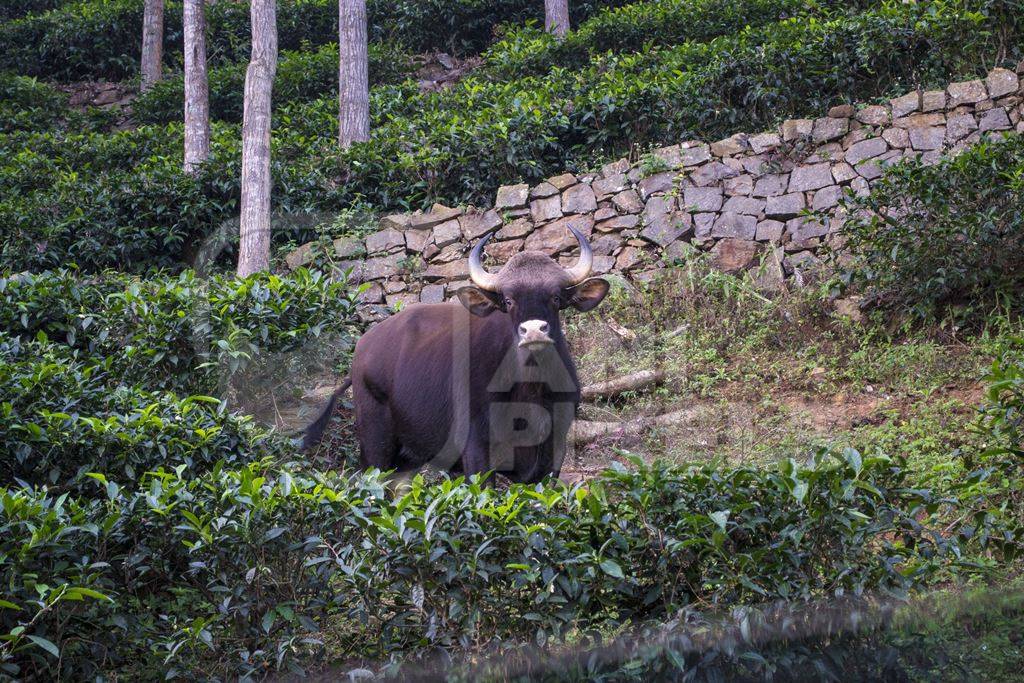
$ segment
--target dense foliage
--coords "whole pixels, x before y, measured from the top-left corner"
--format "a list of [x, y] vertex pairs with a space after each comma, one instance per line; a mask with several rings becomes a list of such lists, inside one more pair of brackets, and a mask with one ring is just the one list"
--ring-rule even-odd
[[52, 87], [31, 78], [0, 73], [0, 134], [23, 130], [47, 130], [63, 120], [67, 115], [67, 97]]
[[172, 469], [181, 466], [201, 473], [219, 462], [234, 464], [267, 454], [280, 454], [283, 450], [264, 433], [252, 427], [246, 419], [228, 413], [219, 399], [199, 396], [183, 397], [117, 384], [121, 380], [112, 356], [99, 363], [76, 359], [47, 344], [0, 344], [0, 386], [5, 400], [0, 404], [0, 439], [6, 455], [0, 464], [0, 486], [20, 484], [47, 486], [57, 493], [93, 487], [88, 472], [104, 472], [123, 484], [133, 486], [147, 472], [159, 467]]
[[843, 229], [853, 259], [843, 281], [865, 290], [875, 302], [900, 315], [909, 313], [921, 319], [949, 318], [975, 324], [997, 307], [1018, 315], [1024, 310], [1024, 138], [1009, 135], [1006, 139], [986, 142], [931, 166], [913, 162], [894, 166], [874, 187], [870, 196], [850, 199], [850, 216]]
[[[441, 202], [489, 201], [498, 184], [520, 178], [533, 180], [593, 159], [599, 152], [623, 152], [632, 145], [672, 142], [691, 137], [714, 139], [742, 129], [757, 129], [787, 115], [820, 110], [833, 102], [906, 88], [908, 82], [944, 82], [950, 74], [972, 69], [991, 47], [985, 16], [936, 2], [890, 5], [846, 18], [787, 20], [701, 43], [688, 43], [638, 54], [600, 58], [584, 70], [553, 69], [548, 75], [495, 83], [471, 78], [443, 92], [419, 94], [407, 85], [376, 88], [372, 96], [373, 136], [369, 143], [341, 151], [336, 144], [336, 104], [333, 98], [283, 108], [278, 116], [272, 165], [276, 207], [283, 211], [334, 210], [365, 200], [382, 209]], [[21, 134], [0, 139], [6, 158], [0, 170], [0, 235], [3, 239], [3, 261], [37, 269], [58, 266], [72, 253], [82, 268], [168, 266], [182, 257], [184, 248], [237, 212], [240, 145], [236, 126], [214, 126], [212, 159], [196, 177], [181, 173], [181, 127], [176, 125], [108, 135], [65, 136]]]
[[[0, 25], [0, 68], [26, 75], [67, 80], [95, 78], [120, 79], [136, 75], [141, 52], [142, 3], [135, 0], [81, 0], [61, 4], [50, 0], [18, 0], [18, 2], [59, 5], [51, 11], [33, 14]], [[370, 41], [403, 45], [414, 51], [449, 50], [458, 53], [476, 53], [491, 42], [496, 27], [503, 22], [519, 22], [543, 17], [543, 6], [531, 0], [453, 0], [409, 1], [369, 0]], [[337, 3], [326, 0], [283, 0], [277, 4], [278, 41], [280, 50], [297, 50], [337, 41]], [[211, 65], [247, 62], [250, 50], [248, 4], [233, 2], [207, 4], [207, 47]], [[174, 70], [181, 66], [182, 10], [179, 0], [165, 2], [164, 30], [165, 64]], [[587, 0], [573, 3], [575, 19], [580, 20], [603, 6], [618, 4], [615, 0]]]
[[68, 0], [8, 0], [0, 6], [0, 21], [7, 21], [20, 18], [27, 15], [48, 11], [65, 3]]
[[244, 421], [227, 413], [219, 400], [197, 396], [181, 399], [168, 391], [207, 395], [218, 392], [238, 404], [256, 403], [287, 382], [296, 382], [312, 373], [329, 373], [344, 357], [355, 329], [353, 293], [342, 283], [332, 283], [316, 273], [301, 270], [285, 278], [263, 274], [241, 281], [219, 276], [203, 282], [188, 271], [177, 277], [138, 281], [109, 274], [93, 283], [78, 280], [72, 271], [0, 278], [0, 329], [5, 331], [0, 375], [3, 399], [0, 441], [12, 458], [0, 466], [0, 482], [81, 487], [85, 471], [107, 472], [130, 484], [152, 467], [182, 463], [205, 470], [215, 462], [242, 462], [280, 451], [264, 445], [265, 437], [248, 433]]
[[424, 679], [566, 681], [622, 680], [751, 681], [759, 680], [900, 681], [970, 680], [1009, 681], [1018, 679], [1024, 655], [1016, 645], [1024, 623], [1024, 593], [1018, 583], [1005, 588], [939, 591], [902, 605], [873, 595], [821, 600], [810, 603], [782, 603], [761, 607], [740, 607], [727, 614], [711, 614], [691, 609], [664, 623], [649, 624], [618, 638], [554, 652], [525, 648], [484, 660], [452, 665], [439, 659], [426, 668], [420, 662], [396, 669], [395, 680]]
[[344, 345], [344, 339], [354, 332], [355, 291], [342, 282], [333, 282], [319, 273], [301, 269], [284, 278], [264, 273], [242, 280], [217, 275], [205, 281], [190, 271], [174, 276], [140, 279], [108, 273], [99, 278], [82, 280], [72, 271], [18, 275], [0, 278], [0, 329], [25, 344], [41, 336], [93, 357], [103, 358], [118, 382], [191, 393], [211, 393], [218, 389], [218, 380], [273, 360], [276, 364], [323, 339], [325, 344]]
[[[329, 43], [314, 51], [302, 52], [284, 51], [280, 56], [274, 83], [274, 101], [280, 108], [280, 103], [302, 102], [324, 97], [337, 92], [338, 64], [337, 43]], [[246, 64], [232, 64], [212, 69], [208, 74], [210, 115], [212, 119], [240, 122], [242, 117]], [[165, 79], [134, 100], [132, 106], [133, 115], [140, 123], [171, 123], [180, 119], [183, 108], [183, 76]], [[374, 43], [368, 47], [370, 85], [398, 82], [405, 78], [411, 68], [409, 57], [392, 47]]]
[[261, 463], [191, 477], [186, 470], [150, 474], [139, 488], [118, 485], [115, 476], [96, 477], [95, 497], [60, 497], [34, 489], [4, 491], [0, 567], [5, 602], [0, 634], [32, 621], [32, 629], [7, 636], [4, 665], [25, 675], [62, 672], [77, 678], [104, 669], [138, 666], [192, 671], [210, 657], [238, 668], [220, 674], [258, 672], [315, 647], [329, 615], [341, 616], [346, 641], [357, 652], [384, 654], [398, 648], [466, 648], [513, 637], [543, 643], [579, 627], [656, 616], [683, 605], [781, 597], [799, 599], [876, 589], [900, 592], [925, 579], [943, 551], [914, 519], [937, 505], [923, 492], [905, 488], [897, 463], [848, 451], [839, 457], [822, 454], [808, 467], [786, 461], [778, 470], [650, 467], [608, 473], [585, 489], [557, 485], [496, 491], [456, 480], [427, 485], [417, 480], [407, 494], [391, 500], [373, 478], [350, 479]]
[[[820, 3], [803, 0], [743, 0], [737, 3], [720, 0], [701, 0], [697, 2], [678, 0], [651, 0], [603, 10], [577, 27], [563, 39], [558, 39], [533, 25], [509, 30], [484, 56], [488, 72], [498, 77], [509, 78], [543, 74], [555, 66], [578, 68], [585, 66], [594, 58], [602, 54], [639, 52], [654, 46], [664, 46], [693, 41], [703, 41], [736, 32], [748, 26], [760, 26], [798, 15], [822, 16], [833, 3], [827, 2]], [[844, 8], [858, 7], [843, 3]], [[871, 5], [869, 1], [858, 5]]]

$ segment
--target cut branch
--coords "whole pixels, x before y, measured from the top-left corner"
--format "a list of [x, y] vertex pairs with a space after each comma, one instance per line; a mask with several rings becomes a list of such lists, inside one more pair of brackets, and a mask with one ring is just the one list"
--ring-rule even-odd
[[580, 397], [584, 400], [589, 400], [600, 397], [607, 397], [630, 391], [641, 389], [662, 382], [666, 373], [662, 370], [644, 370], [632, 374], [588, 385], [582, 388]]
[[596, 422], [576, 420], [573, 425], [570, 434], [570, 441], [578, 445], [591, 442], [603, 437], [612, 436], [633, 436], [652, 427], [681, 427], [693, 425], [712, 414], [713, 407], [705, 405], [686, 408], [652, 417], [645, 417], [623, 422]]

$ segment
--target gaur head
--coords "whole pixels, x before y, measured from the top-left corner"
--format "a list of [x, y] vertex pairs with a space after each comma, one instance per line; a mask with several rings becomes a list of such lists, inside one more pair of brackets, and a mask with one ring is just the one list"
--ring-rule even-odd
[[580, 311], [588, 311], [596, 307], [608, 293], [609, 283], [601, 278], [589, 278], [593, 261], [593, 253], [584, 236], [574, 227], [568, 226], [580, 244], [580, 257], [572, 268], [564, 268], [544, 253], [533, 251], [520, 252], [511, 257], [497, 274], [489, 273], [482, 265], [483, 250], [491, 235], [484, 236], [472, 250], [469, 259], [469, 273], [474, 286], [467, 286], [458, 291], [458, 299], [474, 315], [485, 317], [497, 311], [507, 312], [519, 350], [534, 352], [551, 347], [563, 339], [560, 323], [560, 311], [570, 306]]

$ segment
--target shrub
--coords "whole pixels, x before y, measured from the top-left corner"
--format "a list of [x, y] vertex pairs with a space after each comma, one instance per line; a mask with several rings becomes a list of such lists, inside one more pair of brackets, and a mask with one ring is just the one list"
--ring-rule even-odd
[[797, 15], [822, 14], [832, 3], [826, 2], [821, 6], [801, 0], [748, 0], [738, 3], [721, 0], [702, 0], [696, 3], [682, 0], [651, 0], [613, 8], [605, 8], [584, 22], [562, 40], [536, 27], [530, 26], [510, 30], [484, 54], [487, 71], [497, 77], [510, 78], [542, 74], [555, 66], [570, 68], [584, 68], [592, 59], [601, 54], [641, 52], [653, 46], [668, 46], [689, 41], [706, 41], [718, 36], [734, 33], [748, 26], [759, 26]]
[[[90, 271], [111, 267], [137, 271], [155, 267], [180, 267], [187, 249], [194, 248], [213, 227], [235, 212], [236, 161], [194, 176], [181, 172], [181, 124], [162, 128], [150, 128], [107, 135], [35, 135], [19, 138], [15, 154], [5, 159], [0, 184], [5, 191], [0, 200], [0, 234], [3, 238], [0, 263], [7, 267], [41, 269], [64, 266], [70, 261]], [[237, 140], [226, 141], [225, 131], [214, 128], [215, 159], [228, 143], [237, 149]], [[85, 179], [73, 169], [88, 167], [89, 191], [84, 190]], [[50, 208], [42, 214], [34, 206], [45, 204]]]
[[34, 79], [0, 73], [0, 134], [23, 130], [45, 130], [54, 126], [68, 115], [67, 97], [50, 86], [40, 83]]
[[[285, 52], [281, 54], [274, 83], [274, 103], [277, 108], [286, 103], [307, 101], [337, 93], [338, 67], [338, 52], [336, 44], [330, 43], [312, 52]], [[209, 74], [210, 118], [236, 122], [241, 122], [246, 63], [213, 68]], [[177, 121], [182, 117], [183, 103], [183, 76], [165, 79], [135, 99], [132, 104], [133, 116], [142, 123], [168, 123]], [[371, 86], [402, 80], [411, 69], [410, 59], [397, 48], [375, 43], [369, 46], [369, 73]]]
[[23, 345], [6, 344], [0, 363], [0, 388], [5, 399], [0, 405], [0, 441], [7, 456], [0, 465], [0, 486], [12, 486], [21, 481], [31, 486], [48, 486], [56, 491], [77, 491], [92, 486], [87, 472], [106, 472], [125, 485], [134, 486], [144, 473], [158, 467], [186, 467], [193, 477], [219, 463], [237, 463], [263, 455], [281, 453], [281, 444], [254, 427], [245, 419], [228, 414], [218, 399], [196, 396], [185, 398], [118, 385], [119, 380], [112, 357], [100, 363], [81, 361], [45, 344], [34, 343]]
[[8, 0], [0, 6], [0, 22], [4, 22], [20, 18], [26, 15], [45, 12], [60, 6], [68, 0]]
[[984, 440], [984, 448], [960, 453], [964, 461], [964, 469], [969, 473], [958, 485], [956, 492], [970, 512], [960, 532], [966, 541], [978, 543], [981, 549], [1003, 560], [1013, 561], [1024, 552], [1024, 495], [1021, 484], [1024, 473], [1024, 373], [1024, 339], [1017, 339], [1016, 347], [1006, 351], [994, 361], [987, 379], [988, 385], [986, 398], [976, 430]]
[[[141, 52], [142, 3], [135, 0], [80, 0], [41, 14], [27, 16], [0, 26], [0, 68], [26, 75], [63, 80], [107, 78], [118, 80], [135, 76]], [[416, 51], [448, 50], [459, 53], [477, 52], [489, 43], [497, 24], [542, 16], [541, 7], [531, 0], [443, 0], [396, 2], [373, 0], [368, 4], [370, 41], [406, 45]], [[282, 0], [276, 9], [279, 50], [301, 50], [337, 41], [337, 4], [326, 0]], [[212, 66], [248, 61], [250, 49], [248, 4], [225, 1], [207, 6], [208, 55]], [[174, 70], [181, 66], [181, 2], [169, 1], [165, 5], [164, 40], [165, 65]], [[589, 0], [574, 4], [574, 15], [578, 19], [617, 0]]]
[[[151, 475], [136, 493], [101, 476], [94, 491], [105, 503], [54, 498], [43, 491], [6, 491], [0, 519], [0, 578], [5, 600], [22, 608], [0, 612], [0, 633], [33, 622], [14, 642], [24, 644], [29, 635], [44, 638], [62, 653], [59, 662], [43, 644], [8, 656], [6, 666], [19, 666], [22, 674], [53, 675], [59, 666], [74, 677], [129, 666], [134, 656], [167, 656], [162, 668], [226, 676], [251, 674], [308, 653], [323, 632], [338, 628], [352, 656], [377, 656], [398, 648], [476, 648], [508, 638], [530, 638], [539, 644], [592, 625], [612, 626], [691, 604], [730, 604], [738, 600], [798, 599], [871, 590], [902, 591], [927, 579], [940, 551], [919, 521], [932, 506], [927, 493], [903, 488], [898, 460], [864, 459], [851, 450], [838, 459], [823, 455], [807, 468], [787, 462], [778, 470], [652, 467], [606, 474], [585, 489], [557, 484], [500, 491], [453, 479], [429, 486], [418, 478], [404, 496], [389, 501], [375, 477], [350, 479], [259, 463], [192, 478], [166, 472]], [[81, 585], [113, 599], [58, 603], [43, 611], [36, 584], [54, 591]], [[94, 549], [85, 561], [81, 548]]]
[[[276, 374], [298, 378], [304, 371], [329, 370], [350, 347], [355, 328], [355, 293], [345, 282], [333, 282], [319, 273], [300, 269], [283, 278], [263, 272], [242, 280], [218, 275], [204, 281], [188, 270], [178, 276], [156, 277], [143, 280], [112, 274], [83, 280], [70, 271], [0, 277], [0, 329], [25, 344], [39, 335], [106, 360], [116, 382], [193, 393], [209, 393], [218, 389], [218, 379], [247, 378], [250, 384], [269, 369]], [[302, 355], [305, 349], [314, 349], [319, 361]], [[299, 368], [289, 366], [292, 362], [304, 365]]]
[[[352, 518], [371, 513], [384, 494], [378, 483], [345, 482], [336, 475], [313, 476], [256, 463], [236, 470], [217, 469], [199, 479], [168, 472], [153, 473], [139, 489], [123, 489], [112, 479], [96, 476], [95, 498], [58, 496], [36, 489], [0, 490], [0, 665], [10, 674], [26, 678], [80, 678], [118, 672], [131, 679], [160, 680], [166, 675], [212, 678], [257, 677], [315, 649], [320, 621], [348, 606], [332, 579], [343, 572], [349, 551], [359, 549], [348, 539], [358, 528]], [[326, 563], [319, 557], [330, 550], [339, 553]]]
[[1024, 138], [1010, 135], [1006, 140], [986, 142], [931, 166], [912, 161], [891, 167], [867, 197], [850, 199], [848, 208], [850, 215], [843, 228], [852, 262], [848, 265], [842, 283], [866, 290], [873, 302], [899, 315], [908, 314], [922, 320], [954, 318], [960, 324], [977, 324], [995, 307], [1004, 306], [1015, 314], [1023, 313], [1024, 289]]
[[762, 607], [737, 607], [728, 613], [687, 610], [666, 623], [647, 624], [614, 640], [606, 638], [553, 652], [523, 647], [484, 660], [467, 658], [467, 664], [437, 663], [426, 671], [419, 661], [400, 668], [398, 675], [452, 679], [556, 681], [637, 680], [753, 681], [758, 680], [862, 680], [879, 681], [972, 680], [1013, 681], [1024, 659], [1014, 641], [1024, 625], [1024, 595], [1017, 584], [995, 588], [938, 591], [901, 604], [874, 596], [823, 600], [808, 604], [779, 603]]
[[[43, 14], [27, 16], [0, 26], [0, 68], [28, 76], [65, 80], [97, 78], [120, 79], [135, 74], [141, 52], [142, 3], [134, 0], [84, 0], [63, 5]], [[164, 35], [165, 50], [169, 55], [182, 40], [180, 4], [168, 1], [165, 12]]]
[[[543, 19], [543, 6], [531, 0], [403, 0], [388, 2], [370, 0], [368, 7], [372, 35], [379, 34], [383, 40], [397, 40], [413, 50], [423, 52], [443, 50], [457, 54], [476, 54], [490, 43], [497, 28], [502, 24], [517, 24], [526, 21]], [[574, 25], [604, 7], [626, 4], [629, 0], [578, 0], [570, 3], [570, 19]]]

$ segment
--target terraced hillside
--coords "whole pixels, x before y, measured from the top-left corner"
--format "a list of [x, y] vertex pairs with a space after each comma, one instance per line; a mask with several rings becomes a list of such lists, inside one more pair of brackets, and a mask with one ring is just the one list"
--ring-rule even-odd
[[[742, 27], [727, 17], [715, 29], [692, 25], [693, 39], [685, 32], [659, 34], [660, 23], [640, 14], [631, 24], [638, 38], [673, 42], [656, 47], [594, 55], [572, 70], [553, 64], [546, 73], [498, 78], [487, 71], [513, 60], [521, 41], [511, 40], [488, 51], [482, 72], [438, 92], [421, 92], [414, 81], [377, 85], [371, 96], [372, 141], [343, 151], [336, 148], [336, 108], [332, 96], [306, 101], [326, 83], [327, 50], [319, 68], [286, 67], [294, 57], [284, 56], [280, 92], [299, 101], [278, 101], [273, 168], [276, 207], [280, 212], [339, 211], [364, 202], [379, 210], [490, 200], [500, 183], [538, 180], [558, 172], [583, 168], [624, 152], [694, 138], [717, 139], [739, 131], [757, 131], [788, 116], [816, 113], [836, 103], [906, 92], [911, 85], [938, 86], [1013, 59], [1000, 45], [1012, 45], [1019, 18], [1003, 0], [972, 6], [971, 2], [876, 5], [864, 9], [810, 5], [759, 14], [761, 24]], [[240, 139], [236, 124], [215, 123], [210, 163], [196, 178], [180, 174], [182, 128], [177, 122], [110, 131], [108, 118], [69, 111], [47, 86], [20, 85], [11, 106], [14, 120], [31, 120], [44, 130], [12, 130], [0, 142], [6, 162], [0, 171], [3, 256], [38, 269], [60, 264], [71, 251], [80, 267], [140, 269], [180, 263], [191, 244], [237, 213]], [[214, 112], [232, 119], [239, 112], [238, 66], [214, 75]], [[160, 88], [137, 105], [141, 115], [165, 122], [178, 104], [158, 105], [167, 92]], [[48, 37], [16, 38], [10, 33], [3, 63], [17, 68], [16, 45], [45, 45]], [[93, 25], [61, 21], [62, 30], [90, 36]], [[68, 74], [69, 51], [48, 73]], [[385, 80], [401, 77], [393, 58], [385, 58], [390, 75], [378, 75]], [[280, 239], [304, 237], [283, 232]]]

